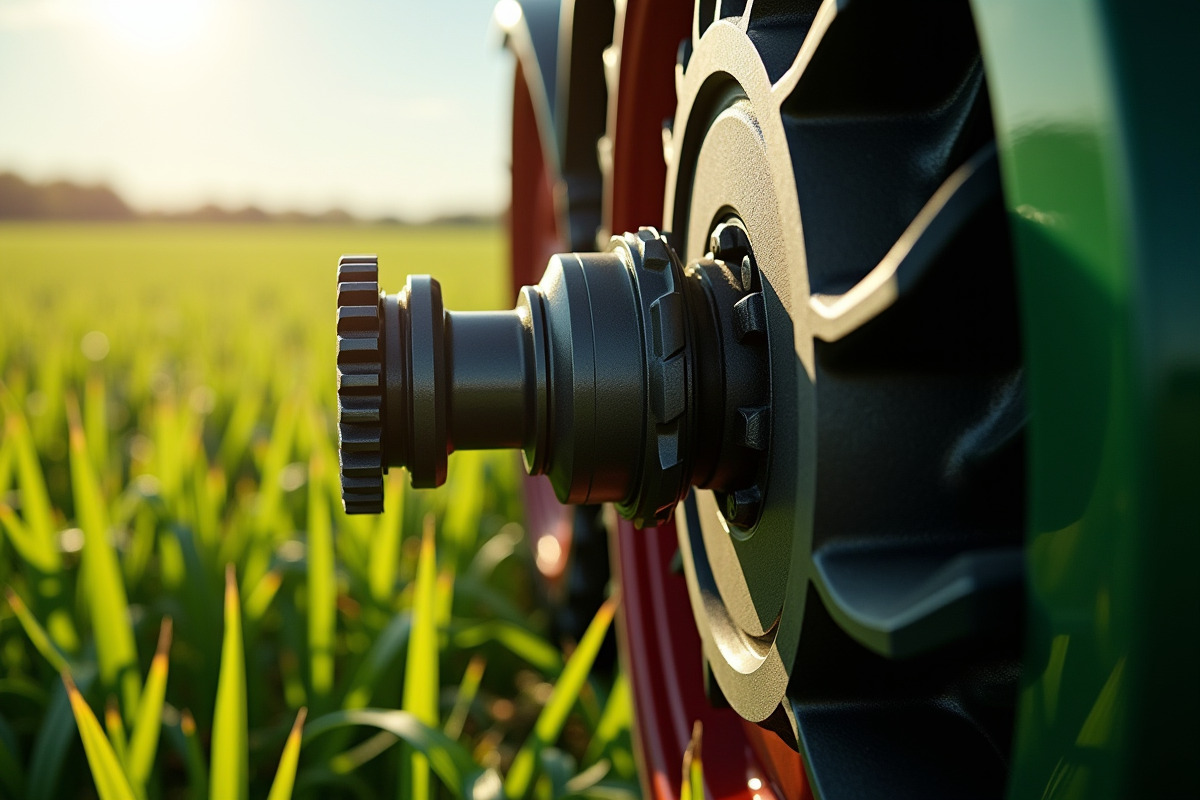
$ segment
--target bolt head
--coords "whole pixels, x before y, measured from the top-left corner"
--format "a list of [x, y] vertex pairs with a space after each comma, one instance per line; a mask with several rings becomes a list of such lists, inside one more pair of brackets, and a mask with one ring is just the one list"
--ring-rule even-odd
[[762, 500], [761, 493], [757, 486], [752, 486], [743, 489], [739, 489], [726, 495], [725, 514], [728, 521], [736, 527], [747, 529], [755, 522], [758, 516]]
[[742, 259], [740, 267], [740, 274], [743, 291], [753, 291], [757, 270], [750, 256], [745, 254]]
[[710, 235], [709, 246], [714, 258], [719, 258], [732, 265], [740, 263], [741, 257], [749, 252], [750, 248], [749, 240], [744, 230], [736, 225], [727, 223], [721, 223], [715, 227]]

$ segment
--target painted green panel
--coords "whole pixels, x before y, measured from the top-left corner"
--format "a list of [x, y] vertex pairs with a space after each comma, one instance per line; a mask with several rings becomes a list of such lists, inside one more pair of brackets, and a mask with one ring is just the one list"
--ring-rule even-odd
[[977, 0], [974, 4], [992, 94], [1006, 195], [1017, 253], [1032, 416], [1027, 659], [1016, 736], [1011, 797], [1082, 798], [1173, 796], [1197, 792], [1199, 770], [1191, 762], [1200, 751], [1200, 584], [1193, 576], [1200, 562], [1200, 176], [1200, 76], [1193, 39], [1200, 26], [1200, 4], [1171, 6], [1078, 0]]

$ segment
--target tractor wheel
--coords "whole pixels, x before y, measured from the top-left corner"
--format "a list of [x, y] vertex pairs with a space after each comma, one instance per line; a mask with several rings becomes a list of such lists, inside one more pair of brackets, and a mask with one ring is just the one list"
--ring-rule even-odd
[[1200, 113], [1177, 99], [1200, 88], [1189, 32], [1199, 23], [1121, 3], [953, 2], [696, 2], [672, 78], [674, 109], [655, 104], [664, 83], [652, 68], [682, 20], [682, 10], [629, 0], [611, 71], [622, 80], [609, 108], [609, 198], [614, 232], [649, 222], [620, 215], [654, 194], [636, 161], [659, 145], [639, 124], [657, 115], [667, 168], [661, 225], [684, 260], [731, 257], [765, 297], [771, 367], [769, 443], [750, 512], [713, 491], [696, 490], [677, 512], [678, 529], [618, 530], [618, 570], [624, 589], [624, 654], [633, 684], [647, 786], [655, 798], [678, 796], [679, 768], [694, 720], [704, 722], [708, 789], [714, 797], [1060, 797], [1191, 796], [1198, 787], [1189, 754], [1197, 747], [1199, 641], [1178, 627], [1196, 619], [1197, 495], [1200, 349], [1198, 239]]
[[[698, 2], [672, 78], [676, 109], [662, 139], [666, 163], [663, 225], [685, 263], [705, 257], [737, 265], [764, 297], [771, 370], [767, 441], [749, 512], [731, 496], [697, 488], [677, 513], [679, 556], [661, 532], [622, 530], [618, 538], [626, 605], [626, 650], [637, 692], [645, 759], [668, 776], [697, 717], [719, 753], [737, 753], [736, 763], [714, 767], [714, 796], [814, 793], [821, 797], [994, 797], [1004, 791], [1020, 669], [1024, 520], [1026, 396], [1012, 259], [982, 57], [967, 3], [746, 4], [750, 12]], [[646, 674], [657, 669], [693, 677], [672, 690]], [[693, 618], [700, 647], [685, 641], [683, 613]], [[689, 605], [668, 590], [686, 584]], [[655, 788], [659, 797], [675, 790], [670, 780]]]

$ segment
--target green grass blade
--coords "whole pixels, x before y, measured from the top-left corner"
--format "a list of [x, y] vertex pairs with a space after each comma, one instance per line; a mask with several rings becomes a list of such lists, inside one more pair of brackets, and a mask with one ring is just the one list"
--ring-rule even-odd
[[258, 529], [264, 534], [282, 528], [279, 524], [283, 494], [281, 476], [292, 452], [299, 420], [299, 404], [288, 395], [281, 403], [263, 456], [256, 513]]
[[221, 533], [221, 520], [226, 488], [226, 476], [221, 468], [209, 466], [202, 433], [198, 425], [189, 456], [192, 461], [188, 484], [193, 500], [196, 540], [207, 565], [211, 567], [219, 563], [216, 557], [220, 545]]
[[183, 483], [184, 443], [186, 416], [174, 394], [163, 392], [154, 406], [153, 421], [151, 429], [155, 455], [153, 473], [159, 478], [163, 500], [175, 511], [182, 511], [183, 494], [181, 490]]
[[466, 574], [481, 581], [487, 581], [498, 567], [520, 550], [526, 550], [528, 546], [524, 530], [520, 525], [511, 524], [505, 526], [479, 546], [467, 567]]
[[217, 461], [229, 471], [235, 470], [242, 460], [248, 447], [263, 404], [262, 391], [251, 381], [248, 386], [243, 386], [236, 394], [235, 405], [217, 454]]
[[131, 593], [135, 593], [140, 585], [150, 564], [157, 538], [157, 518], [150, 505], [141, 505], [134, 513], [128, 548], [125, 552], [122, 565], [128, 587]]
[[632, 723], [632, 706], [628, 676], [622, 670], [616, 677], [608, 697], [602, 714], [595, 728], [584, 759], [583, 764], [593, 764], [603, 756], [622, 733], [630, 728]]
[[385, 731], [381, 731], [375, 735], [330, 759], [328, 767], [333, 774], [346, 775], [384, 752], [401, 740], [392, 733]]
[[305, 743], [329, 731], [350, 726], [367, 726], [390, 732], [426, 758], [443, 785], [456, 797], [473, 800], [499, 800], [502, 796], [502, 786], [494, 771], [479, 767], [463, 747], [435, 728], [428, 726], [409, 712], [370, 709], [333, 712], [308, 724], [305, 734]]
[[31, 568], [30, 582], [34, 595], [34, 606], [46, 620], [46, 628], [53, 642], [66, 653], [78, 653], [79, 638], [65, 601], [62, 573], [62, 557], [57, 544], [57, 533], [54, 514], [33, 435], [15, 400], [0, 381], [0, 409], [4, 411], [3, 444], [9, 471], [14, 463], [22, 516], [18, 518], [4, 503], [0, 503], [0, 525], [8, 534], [16, 550]]
[[9, 605], [37, 651], [61, 674], [68, 669], [66, 659], [52, 641], [44, 629], [21, 599], [11, 587], [6, 587], [5, 591], [7, 600]]
[[197, 732], [196, 723], [190, 710], [185, 709], [180, 713], [179, 732], [183, 736], [186, 770], [191, 796], [197, 798], [202, 798], [208, 795], [208, 776], [201, 744]]
[[[9, 438], [6, 434], [0, 441], [0, 496], [6, 495], [9, 491], [12, 479], [14, 455], [12, 446], [9, 443]], [[5, 420], [5, 427], [7, 427], [7, 420]]]
[[[65, 684], [58, 680], [53, 687], [51, 700], [35, 738], [28, 762], [31, 766], [28, 776], [28, 789], [27, 800], [57, 800], [63, 796], [62, 780], [66, 769], [67, 757], [75, 740], [77, 727], [72, 711], [70, 697]], [[80, 691], [87, 691], [94, 678], [94, 670], [77, 673], [76, 677]]]
[[121, 768], [118, 758], [94, 714], [76, 687], [68, 673], [63, 673], [63, 681], [66, 686], [87, 759], [100, 800], [136, 800], [136, 796]]
[[[38, 707], [45, 707], [49, 700], [49, 694], [31, 677], [18, 676], [14, 677], [0, 677], [0, 706], [7, 710], [12, 707], [7, 705], [8, 699]], [[3, 713], [0, 713], [0, 739], [12, 732]]]
[[131, 782], [144, 793], [153, 767], [161, 732], [169, 665], [169, 654], [172, 636], [172, 619], [166, 616], [162, 623], [156, 652], [150, 667], [133, 724], [127, 761]]
[[105, 729], [113, 750], [123, 771], [128, 771], [128, 739], [118, 703], [115, 697], [110, 695], [106, 704], [105, 713]]
[[0, 386], [0, 403], [5, 415], [5, 439], [14, 448], [22, 512], [26, 525], [37, 539], [38, 553], [38, 564], [49, 572], [58, 569], [61, 559], [54, 542], [55, 529], [52, 507], [39, 460], [33, 435], [23, 415], [7, 390]]
[[57, 553], [52, 557], [48, 557], [42, 541], [6, 504], [0, 503], [0, 524], [17, 552], [25, 562], [35, 569], [46, 574], [53, 574], [61, 570], [61, 565], [57, 561]]
[[84, 391], [83, 424], [94, 468], [100, 476], [106, 473], [109, 455], [107, 394], [103, 374], [94, 373], [88, 377]]
[[393, 607], [400, 553], [400, 543], [403, 530], [404, 508], [404, 493], [403, 474], [398, 470], [392, 470], [386, 478], [384, 512], [380, 519], [377, 531], [371, 542], [371, 555], [368, 567], [368, 581], [371, 594], [376, 603], [385, 608]]
[[549, 677], [556, 677], [563, 670], [563, 660], [559, 649], [531, 631], [507, 621], [499, 620], [489, 620], [457, 631], [450, 638], [456, 648], [472, 650], [487, 642], [493, 642], [502, 646]]
[[462, 555], [470, 555], [474, 550], [484, 503], [484, 468], [483, 455], [477, 451], [462, 451], [456, 457], [447, 481], [450, 485], [446, 494], [448, 500], [443, 527], [443, 540], [448, 543], [452, 562], [457, 562]]
[[412, 612], [403, 612], [393, 616], [385, 628], [376, 637], [366, 655], [355, 671], [343, 698], [342, 707], [347, 710], [363, 708], [369, 704], [382, 677], [388, 672], [402, 650], [409, 641], [412, 625]]
[[337, 594], [337, 579], [332, 534], [331, 516], [323, 483], [327, 469], [322, 455], [314, 454], [310, 461], [308, 487], [308, 536], [306, 556], [308, 603], [308, 630], [310, 697], [315, 710], [321, 712], [329, 708], [334, 679], [334, 655], [336, 632]]
[[571, 776], [564, 786], [564, 794], [577, 795], [588, 791], [601, 784], [613, 767], [610, 762], [603, 760], [588, 768]]
[[540, 751], [556, 742], [570, 713], [586, 682], [595, 658], [601, 647], [617, 606], [618, 596], [612, 596], [601, 606], [563, 670], [546, 705], [539, 716], [531, 736], [516, 755], [505, 781], [505, 794], [511, 798], [524, 798], [530, 790], [538, 765]]
[[263, 576], [249, 593], [244, 604], [244, 615], [247, 625], [258, 624], [270, 606], [282, 583], [282, 573], [274, 568]]
[[84, 432], [79, 419], [78, 408], [73, 399], [68, 402], [70, 430], [71, 477], [77, 514], [84, 536], [82, 563], [87, 606], [90, 610], [101, 683], [118, 692], [124, 715], [131, 718], [137, 706], [141, 687], [137, 667], [137, 657], [123, 578], [115, 550], [110, 542], [107, 507], [91, 463]]
[[[426, 519], [423, 533], [412, 606], [412, 624], [405, 669], [402, 708], [430, 727], [438, 725], [438, 709], [439, 679], [437, 574], [434, 523], [431, 514]], [[432, 795], [428, 760], [421, 754], [413, 754], [409, 763], [411, 797], [417, 800], [425, 800]]]
[[642, 796], [641, 787], [637, 781], [627, 781], [611, 779], [604, 780], [582, 789], [577, 790], [573, 789], [575, 782], [573, 778], [567, 785], [568, 797], [572, 800], [641, 800]]
[[451, 562], [439, 572], [435, 585], [435, 597], [434, 601], [435, 615], [438, 630], [444, 630], [449, 627], [453, 606], [455, 591], [455, 573]]
[[241, 608], [233, 565], [228, 565], [226, 572], [226, 584], [224, 608], [225, 627], [222, 648], [212, 738], [212, 755], [210, 777], [210, 796], [212, 800], [246, 800], [249, 790], [248, 733], [245, 660], [241, 626]]
[[477, 695], [486, 666], [486, 661], [481, 655], [475, 655], [467, 665], [455, 699], [454, 705], [444, 728], [445, 733], [452, 739], [456, 740], [460, 737], [470, 709]]
[[302, 707], [299, 711], [285, 745], [267, 800], [290, 800], [293, 790], [298, 763], [304, 723], [307, 713], [307, 709]]
[[695, 720], [693, 728], [692, 737], [684, 753], [682, 769], [681, 800], [705, 800], [701, 751], [703, 726], [700, 720]]

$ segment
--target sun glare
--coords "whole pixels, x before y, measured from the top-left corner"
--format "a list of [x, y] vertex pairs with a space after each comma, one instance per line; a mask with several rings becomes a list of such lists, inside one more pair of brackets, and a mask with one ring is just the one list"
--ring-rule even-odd
[[96, 21], [124, 42], [144, 50], [170, 52], [188, 47], [198, 39], [210, 10], [210, 0], [92, 0], [92, 10]]
[[493, 18], [502, 30], [509, 31], [521, 20], [523, 12], [521, 7], [517, 0], [499, 0], [493, 11]]

